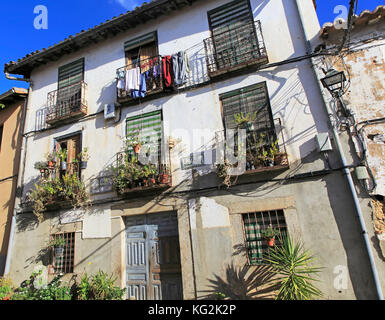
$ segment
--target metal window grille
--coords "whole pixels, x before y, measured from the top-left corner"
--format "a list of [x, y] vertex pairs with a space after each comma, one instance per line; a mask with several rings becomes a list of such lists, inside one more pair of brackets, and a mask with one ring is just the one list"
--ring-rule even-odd
[[74, 267], [74, 260], [75, 238], [75, 232], [65, 233], [51, 235], [51, 240], [53, 240], [60, 237], [64, 237], [66, 241], [66, 245], [64, 248], [64, 252], [63, 256], [56, 256], [54, 255], [53, 259], [52, 272], [56, 274], [59, 273], [73, 273]]
[[266, 263], [265, 258], [268, 257], [269, 252], [269, 248], [265, 240], [262, 235], [262, 231], [270, 227], [279, 231], [279, 234], [276, 238], [275, 245], [279, 246], [282, 238], [287, 232], [287, 227], [284, 216], [283, 210], [274, 210], [272, 211], [256, 212], [243, 214], [243, 219], [245, 236], [245, 240], [249, 261], [251, 265], [258, 265]]

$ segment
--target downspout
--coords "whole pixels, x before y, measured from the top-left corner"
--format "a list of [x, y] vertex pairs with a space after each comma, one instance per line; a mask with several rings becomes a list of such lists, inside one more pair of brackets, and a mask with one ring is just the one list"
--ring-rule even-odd
[[3, 72], [5, 73], [5, 77], [10, 80], [17, 81], [31, 82], [30, 79], [26, 78], [18, 78], [13, 76], [9, 76], [11, 75], [7, 72]]
[[[333, 114], [329, 105], [325, 100], [322, 89], [314, 63], [312, 57], [310, 61], [315, 78], [318, 85], [324, 106], [328, 116], [330, 128], [331, 128], [338, 152], [339, 153], [345, 175], [346, 175], [349, 186], [353, 199], [357, 215], [359, 219], [365, 244], [369, 258], [372, 272], [376, 288], [377, 293], [379, 300], [384, 300], [380, 282], [377, 270], [374, 261], [374, 257], [368, 236], [365, 225], [365, 223], [357, 194], [351, 174], [351, 173], [347, 166], [347, 162], [345, 157], [340, 139], [337, 130], [333, 124], [332, 120]], [[308, 35], [307, 31], [304, 25], [304, 17], [301, 10], [300, 0], [295, 0], [297, 8], [298, 13], [300, 18], [301, 26], [305, 37], [306, 47], [309, 54], [312, 50], [311, 45]]]
[[[4, 274], [4, 277], [8, 275], [10, 270], [10, 266], [13, 248], [15, 231], [16, 227], [16, 212], [17, 208], [20, 204], [20, 200], [23, 192], [22, 183], [24, 180], [25, 163], [26, 153], [26, 137], [24, 137], [24, 133], [27, 108], [28, 100], [30, 89], [29, 87], [27, 97], [25, 97], [23, 112], [22, 122], [20, 128], [20, 134], [22, 142], [20, 153], [19, 169], [18, 172], [22, 169], [22, 174], [18, 174], [18, 177], [15, 197], [12, 220], [11, 223], [11, 227], [8, 245]], [[18, 196], [17, 190], [20, 190], [20, 194]]]

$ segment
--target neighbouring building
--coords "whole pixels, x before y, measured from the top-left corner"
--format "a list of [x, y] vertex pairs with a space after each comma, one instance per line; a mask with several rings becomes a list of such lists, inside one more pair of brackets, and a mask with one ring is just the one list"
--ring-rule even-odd
[[[320, 29], [313, 0], [238, 0], [176, 1], [154, 0], [100, 25], [72, 36], [59, 43], [5, 65], [7, 75], [20, 75], [30, 83], [24, 138], [25, 149], [21, 161], [24, 173], [19, 185], [21, 196], [14, 211], [15, 221], [8, 275], [17, 283], [26, 279], [37, 266], [43, 267], [50, 277], [63, 272], [67, 279], [79, 279], [84, 272], [93, 273], [101, 269], [115, 274], [119, 285], [127, 289], [127, 297], [134, 296], [138, 299], [201, 299], [220, 291], [233, 298], [257, 298], [272, 292], [261, 293], [265, 277], [263, 269], [268, 248], [260, 232], [270, 226], [301, 240], [323, 267], [318, 285], [326, 299], [377, 299], [370, 263], [352, 198], [331, 134], [319, 84], [309, 59], [309, 44], [314, 48], [321, 44]], [[85, 184], [90, 201], [74, 209], [68, 203], [47, 197], [43, 220], [37, 219], [29, 202], [40, 179], [74, 186], [70, 197], [78, 199], [79, 181]], [[220, 166], [235, 157], [245, 156], [243, 171], [220, 176]], [[67, 244], [63, 255], [54, 257], [45, 249], [47, 241], [63, 236]], [[125, 149], [125, 137], [138, 138], [143, 142], [140, 150]], [[235, 139], [238, 152], [223, 153], [225, 136]], [[376, 267], [382, 280], [385, 275], [384, 262], [374, 247]], [[251, 281], [255, 286], [255, 292], [246, 292]], [[86, 149], [90, 158], [79, 159]], [[244, 130], [238, 134], [231, 131], [241, 126]], [[364, 210], [369, 218], [371, 209], [365, 206]], [[57, 155], [48, 159], [46, 155], [53, 152]]]
[[[367, 208], [366, 223], [368, 228], [375, 230], [376, 234], [371, 239], [375, 245], [377, 253], [384, 262], [385, 258], [385, 205], [384, 201], [385, 191], [385, 142], [384, 138], [385, 126], [385, 111], [384, 107], [385, 87], [384, 83], [385, 75], [385, 43], [384, 39], [385, 33], [385, 6], [381, 5], [372, 11], [366, 10], [354, 18], [353, 27], [349, 35], [349, 39], [340, 54], [321, 58], [317, 58], [319, 64], [325, 70], [332, 68], [345, 73], [348, 83], [345, 89], [345, 93], [342, 97], [342, 104], [335, 103], [329, 93], [325, 93], [326, 100], [336, 107], [334, 109], [339, 116], [339, 130], [344, 139], [346, 153], [352, 155], [350, 163], [361, 167], [364, 171], [357, 171], [357, 177], [360, 181], [356, 183], [362, 194], [362, 207]], [[321, 30], [321, 37], [327, 50], [332, 50], [340, 45], [345, 29], [339, 27], [340, 24], [326, 23]], [[324, 77], [321, 72], [318, 77]]]
[[23, 116], [23, 112], [26, 98], [28, 93], [26, 89], [18, 88], [12, 88], [12, 89], [0, 95], [0, 276], [3, 275], [8, 248], [8, 244], [14, 207], [19, 169], [19, 163], [20, 159]]

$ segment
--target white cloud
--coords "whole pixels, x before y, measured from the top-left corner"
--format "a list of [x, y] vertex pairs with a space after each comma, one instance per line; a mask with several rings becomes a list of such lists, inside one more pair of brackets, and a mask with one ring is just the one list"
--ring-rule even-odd
[[114, 0], [117, 2], [123, 7], [128, 10], [132, 10], [136, 8], [136, 7], [140, 5], [145, 1], [131, 0]]

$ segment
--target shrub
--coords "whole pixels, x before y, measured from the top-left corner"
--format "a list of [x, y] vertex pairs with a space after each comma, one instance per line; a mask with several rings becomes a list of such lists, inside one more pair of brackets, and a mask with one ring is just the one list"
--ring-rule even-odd
[[77, 290], [78, 298], [80, 300], [122, 300], [125, 290], [115, 286], [115, 282], [116, 278], [100, 270], [97, 274], [89, 278], [87, 274], [83, 276]]
[[0, 300], [9, 300], [10, 296], [12, 296], [13, 293], [12, 284], [11, 280], [10, 280], [6, 278], [0, 278]]
[[279, 287], [279, 289], [276, 299], [279, 300], [310, 300], [322, 296], [322, 292], [312, 284], [317, 280], [313, 277], [322, 270], [320, 268], [311, 266], [314, 259], [307, 250], [304, 249], [302, 243], [293, 241], [289, 236], [285, 236], [282, 241], [282, 245], [270, 249], [268, 257], [266, 261], [271, 264], [272, 272], [278, 276], [270, 281]]
[[54, 278], [50, 284], [40, 287], [40, 288], [36, 286], [35, 281], [41, 275], [42, 271], [37, 271], [39, 272], [32, 273], [29, 280], [25, 281], [21, 286], [21, 287], [15, 290], [15, 294], [13, 295], [12, 300], [72, 300], [72, 295], [71, 290], [67, 285], [62, 286], [62, 280], [60, 280], [61, 276], [59, 275]]

